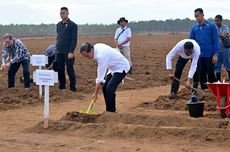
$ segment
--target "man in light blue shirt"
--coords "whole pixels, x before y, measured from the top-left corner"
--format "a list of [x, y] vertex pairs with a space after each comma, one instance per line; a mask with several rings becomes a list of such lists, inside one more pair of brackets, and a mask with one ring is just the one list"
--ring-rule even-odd
[[200, 80], [201, 88], [203, 90], [207, 89], [207, 85], [205, 84], [207, 81], [207, 75], [208, 77], [208, 82], [215, 82], [214, 65], [217, 61], [217, 54], [219, 47], [219, 39], [217, 29], [214, 24], [204, 19], [203, 9], [199, 8], [197, 8], [194, 12], [195, 17], [197, 22], [193, 25], [189, 38], [195, 40], [199, 45], [201, 49], [201, 52], [198, 63], [197, 70], [193, 78], [193, 84], [194, 88], [198, 88], [198, 83]]
[[223, 63], [224, 65], [226, 70], [227, 70], [229, 78], [230, 78], [230, 48], [226, 48], [223, 44], [222, 40], [227, 37], [229, 33], [229, 29], [227, 25], [223, 24], [222, 23], [222, 16], [220, 15], [216, 15], [215, 19], [215, 23], [218, 30], [219, 38], [219, 43], [220, 45], [218, 53], [218, 59], [216, 64], [215, 65], [215, 72], [217, 81], [221, 81], [221, 67]]

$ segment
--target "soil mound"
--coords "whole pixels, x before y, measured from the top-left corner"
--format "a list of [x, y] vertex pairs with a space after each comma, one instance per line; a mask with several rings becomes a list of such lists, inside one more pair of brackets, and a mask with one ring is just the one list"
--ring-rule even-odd
[[[0, 90], [0, 95], [1, 93], [0, 100], [0, 111], [3, 110], [14, 109], [19, 108], [23, 106], [30, 105], [36, 105], [44, 102], [44, 98], [43, 96], [40, 100], [38, 92], [38, 86], [32, 85], [28, 93], [27, 94], [23, 88], [24, 87], [18, 88], [5, 88], [1, 87]], [[84, 98], [83, 94], [78, 92], [74, 93], [66, 89], [65, 91], [61, 91], [57, 88], [52, 88], [51, 86], [50, 91], [50, 102], [63, 102], [67, 100], [65, 99], [82, 99]]]
[[218, 119], [211, 119], [205, 118], [195, 119], [184, 116], [180, 114], [172, 116], [168, 115], [155, 115], [145, 114], [143, 115], [131, 113], [110, 113], [106, 112], [102, 114], [98, 115], [89, 115], [81, 114], [77, 112], [68, 112], [64, 117], [57, 121], [50, 121], [48, 129], [43, 129], [43, 122], [41, 122], [34, 127], [28, 129], [27, 131], [31, 132], [44, 133], [61, 133], [81, 136], [88, 137], [114, 137], [126, 139], [135, 138], [152, 138], [157, 139], [168, 138], [172, 137], [174, 139], [176, 138], [190, 140], [197, 140], [197, 142], [204, 141], [212, 141], [219, 142], [229, 140], [230, 133], [229, 122], [228, 120]]
[[[187, 110], [187, 104], [186, 106], [187, 101], [191, 98], [191, 90], [189, 90], [185, 88], [178, 92], [178, 98], [174, 99], [170, 99], [169, 96], [159, 96], [155, 101], [149, 102], [145, 102], [136, 107], [138, 108], [154, 109], [163, 110]], [[205, 105], [204, 110], [209, 111], [216, 111], [216, 107], [217, 103], [216, 100], [216, 96], [211, 93], [213, 92], [207, 91], [207, 93], [204, 98], [203, 98], [199, 100], [205, 101]], [[198, 98], [201, 98], [201, 93], [200, 95], [198, 91]]]

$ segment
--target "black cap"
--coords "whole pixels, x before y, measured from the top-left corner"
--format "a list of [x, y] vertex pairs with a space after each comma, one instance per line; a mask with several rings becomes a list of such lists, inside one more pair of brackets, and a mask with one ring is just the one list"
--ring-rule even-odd
[[126, 20], [125, 17], [121, 17], [117, 22], [117, 24], [121, 25], [120, 24], [121, 21], [125, 21], [127, 24], [128, 22], [127, 18]]

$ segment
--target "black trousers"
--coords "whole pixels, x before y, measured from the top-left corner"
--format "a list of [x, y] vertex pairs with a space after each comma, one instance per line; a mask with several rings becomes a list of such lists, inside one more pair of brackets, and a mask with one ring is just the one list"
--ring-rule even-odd
[[106, 80], [106, 81], [103, 86], [103, 88], [102, 88], [105, 101], [106, 107], [106, 111], [113, 112], [117, 111], [116, 110], [116, 104], [115, 100], [116, 96], [116, 93], [115, 93], [118, 87], [118, 86], [126, 75], [126, 73], [124, 72], [122, 73], [114, 73], [113, 75], [111, 74], [107, 75]]
[[70, 83], [70, 89], [71, 91], [75, 91], [76, 89], [76, 77], [74, 67], [73, 68], [74, 63], [74, 59], [68, 59], [68, 54], [56, 54], [55, 63], [56, 69], [55, 69], [58, 73], [59, 85], [59, 89], [65, 89], [66, 87], [66, 83], [65, 68], [65, 64], [67, 68], [67, 71], [69, 77]]
[[214, 64], [212, 62], [212, 57], [200, 57], [198, 61], [197, 69], [194, 75], [193, 80], [193, 87], [196, 88], [198, 87], [198, 84], [200, 81], [201, 89], [204, 90], [208, 88], [206, 84], [205, 83], [209, 82], [211, 83], [216, 81], [215, 75], [214, 72]]
[[23, 67], [23, 72], [24, 82], [24, 86], [25, 88], [29, 88], [30, 86], [30, 78], [29, 67], [30, 61], [28, 60], [23, 60], [17, 63], [10, 64], [10, 66], [8, 72], [8, 88], [11, 88], [15, 86], [15, 77], [16, 73], [18, 70], [21, 64]]
[[[189, 60], [190, 59], [185, 59], [180, 56], [179, 56], [178, 60], [177, 60], [175, 72], [175, 77], [179, 79], [181, 78], [182, 72], [186, 64]], [[171, 92], [174, 92], [176, 94], [178, 92], [180, 84], [177, 80], [174, 79], [172, 82], [171, 88]]]

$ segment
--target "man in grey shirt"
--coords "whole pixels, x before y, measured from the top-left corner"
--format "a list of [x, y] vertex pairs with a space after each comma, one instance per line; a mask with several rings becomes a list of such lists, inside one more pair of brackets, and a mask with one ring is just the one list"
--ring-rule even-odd
[[49, 45], [47, 49], [43, 52], [44, 55], [48, 57], [48, 64], [46, 65], [47, 69], [51, 69], [52, 67], [56, 72], [56, 70], [54, 66], [54, 62], [56, 50], [56, 45], [54, 44], [50, 44], [52, 45]]
[[223, 24], [222, 23], [222, 16], [220, 15], [216, 15], [215, 20], [215, 24], [218, 30], [219, 40], [219, 44], [218, 59], [216, 64], [215, 65], [215, 71], [216, 79], [219, 81], [221, 81], [221, 67], [223, 63], [224, 65], [224, 66], [228, 73], [229, 79], [230, 77], [230, 48], [226, 48], [223, 44], [222, 40], [227, 37], [229, 33], [229, 29], [227, 25]]

